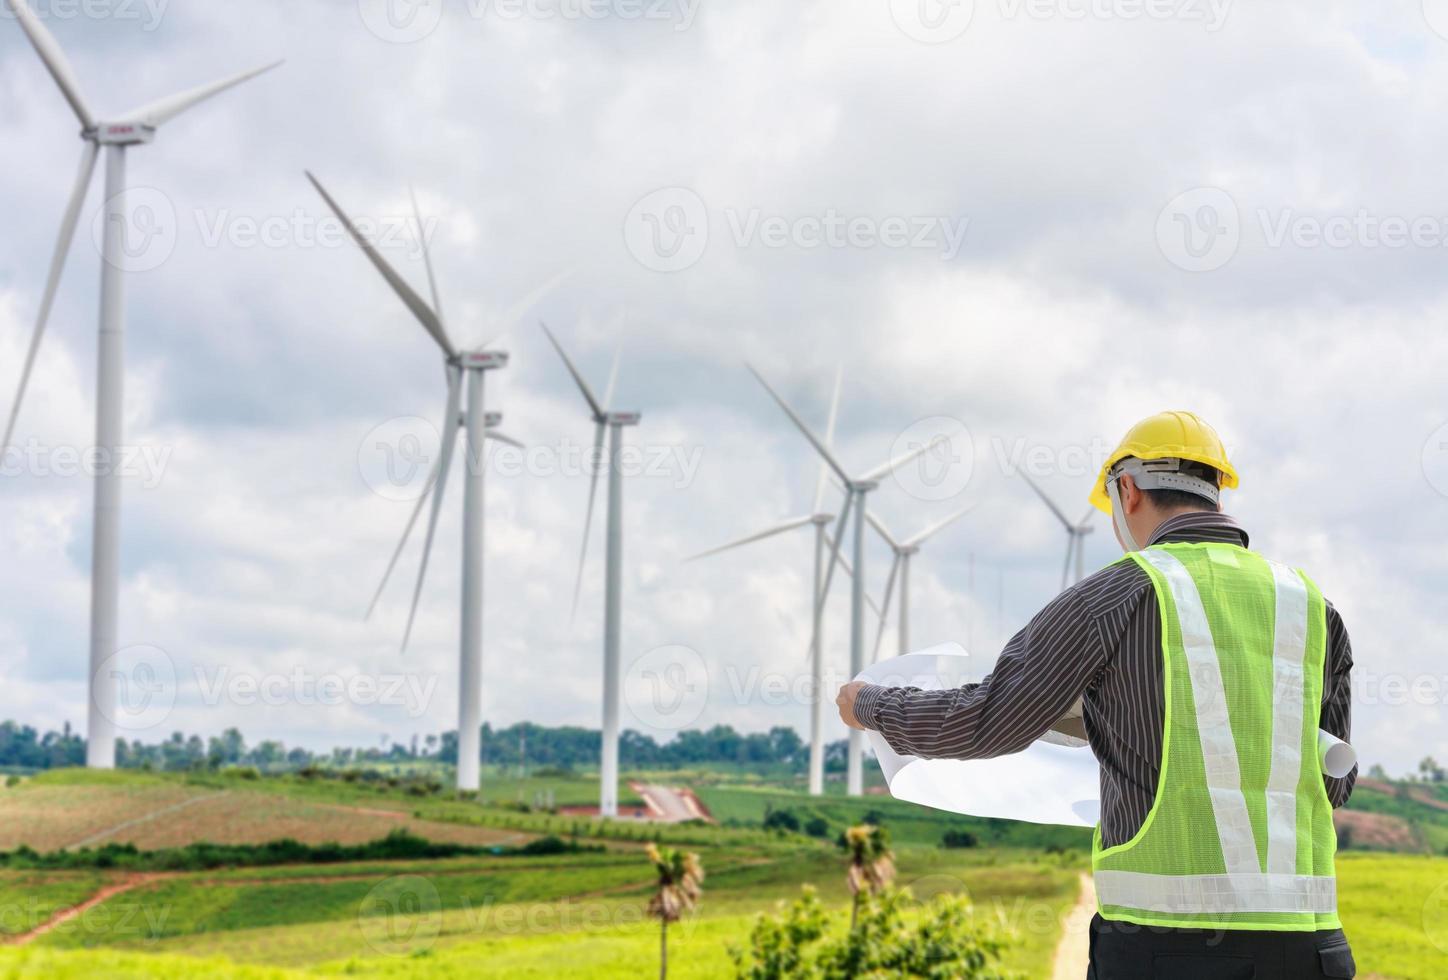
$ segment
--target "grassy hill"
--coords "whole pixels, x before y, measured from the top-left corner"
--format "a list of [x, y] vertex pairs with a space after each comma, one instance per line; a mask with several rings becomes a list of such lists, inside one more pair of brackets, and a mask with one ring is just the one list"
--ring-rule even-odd
[[[524, 841], [550, 832], [602, 844], [597, 852], [532, 857], [474, 854], [466, 857], [150, 873], [102, 867], [62, 871], [0, 870], [0, 932], [15, 938], [79, 905], [80, 913], [18, 947], [0, 947], [0, 978], [93, 976], [258, 978], [344, 975], [406, 978], [475, 976], [613, 978], [645, 976], [656, 969], [658, 927], [644, 916], [652, 874], [638, 848], [654, 836], [680, 841], [700, 854], [708, 874], [702, 908], [672, 931], [672, 977], [729, 977], [728, 945], [744, 937], [756, 915], [813, 883], [838, 922], [849, 902], [835, 832], [870, 815], [892, 830], [901, 882], [925, 897], [944, 891], [969, 893], [978, 915], [1003, 926], [1012, 940], [1007, 966], [1031, 978], [1045, 974], [1086, 863], [1083, 832], [951, 817], [882, 797], [816, 799], [768, 786], [702, 785], [698, 793], [726, 825], [660, 828], [519, 811], [513, 790], [486, 804], [441, 795], [413, 796], [405, 786], [362, 786], [346, 781], [65, 771], [0, 791], [0, 828], [56, 826], [59, 846], [73, 846], [77, 836], [167, 841], [230, 835], [243, 844], [271, 825], [291, 827], [318, 844], [344, 828], [405, 825], [435, 839]], [[1448, 975], [1448, 859], [1354, 852], [1340, 858], [1342, 910], [1364, 974], [1397, 979]], [[827, 823], [826, 839], [763, 831], [758, 825], [769, 809]], [[974, 848], [941, 849], [940, 838], [951, 829], [976, 835]], [[562, 778], [555, 791], [581, 797], [594, 784], [588, 777]], [[1388, 794], [1368, 805], [1425, 806]]]

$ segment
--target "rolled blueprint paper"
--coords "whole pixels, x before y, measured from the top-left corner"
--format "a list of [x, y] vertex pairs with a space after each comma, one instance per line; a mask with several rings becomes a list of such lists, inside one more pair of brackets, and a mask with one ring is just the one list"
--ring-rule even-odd
[[1348, 776], [1357, 764], [1357, 756], [1353, 746], [1320, 729], [1318, 735], [1318, 752], [1323, 772], [1330, 777], [1340, 779]]
[[[1099, 814], [1099, 768], [1089, 749], [1038, 741], [1019, 754], [984, 760], [925, 759], [897, 754], [878, 732], [867, 735], [894, 798], [960, 814], [1060, 825], [1094, 826]], [[970, 680], [968, 656], [959, 644], [948, 644], [876, 663], [855, 679], [888, 687], [912, 687], [924, 690], [949, 690]]]

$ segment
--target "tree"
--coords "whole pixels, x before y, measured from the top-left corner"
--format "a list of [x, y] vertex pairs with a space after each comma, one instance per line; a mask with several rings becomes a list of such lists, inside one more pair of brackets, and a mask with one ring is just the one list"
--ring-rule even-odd
[[669, 924], [678, 921], [684, 913], [693, 909], [701, 896], [704, 873], [698, 855], [649, 843], [646, 852], [658, 875], [657, 888], [646, 909], [649, 915], [659, 920], [661, 925], [660, 944], [660, 979], [667, 977], [667, 934]]
[[844, 836], [844, 846], [849, 856], [847, 882], [852, 895], [851, 930], [857, 925], [862, 898], [886, 887], [894, 877], [895, 869], [887, 830], [877, 825], [864, 824], [847, 829]]
[[[972, 915], [969, 900], [965, 896], [942, 895], [918, 907], [908, 890], [886, 889], [861, 901], [858, 923], [842, 935], [830, 935], [830, 922], [813, 888], [806, 885], [803, 896], [788, 906], [780, 903], [775, 914], [759, 916], [749, 934], [747, 945], [729, 948], [739, 980], [852, 980], [856, 978], [912, 977], [936, 980], [1002, 980], [997, 963], [1006, 945], [998, 933], [983, 924], [985, 918]], [[918, 910], [919, 914], [906, 916], [907, 910]]]
[[1448, 780], [1448, 773], [1436, 763], [1434, 758], [1430, 756], [1423, 759], [1419, 765], [1419, 770], [1424, 781], [1438, 783]]

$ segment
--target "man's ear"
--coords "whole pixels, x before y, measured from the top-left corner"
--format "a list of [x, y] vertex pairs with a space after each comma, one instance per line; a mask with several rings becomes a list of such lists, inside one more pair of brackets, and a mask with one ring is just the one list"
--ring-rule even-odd
[[1135, 483], [1134, 477], [1130, 473], [1120, 475], [1120, 499], [1124, 510], [1127, 515], [1133, 514], [1138, 508], [1143, 496]]

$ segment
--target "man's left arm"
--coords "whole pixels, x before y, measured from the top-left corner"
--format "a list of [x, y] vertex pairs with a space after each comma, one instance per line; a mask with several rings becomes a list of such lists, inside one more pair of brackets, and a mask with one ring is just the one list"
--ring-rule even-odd
[[879, 732], [895, 752], [925, 758], [984, 759], [1020, 752], [1049, 730], [1085, 691], [1106, 663], [1106, 650], [1099, 629], [1083, 607], [1077, 590], [1071, 590], [1054, 600], [1008, 643], [991, 674], [982, 682], [943, 692], [863, 685], [854, 693], [854, 716], [862, 727]]

